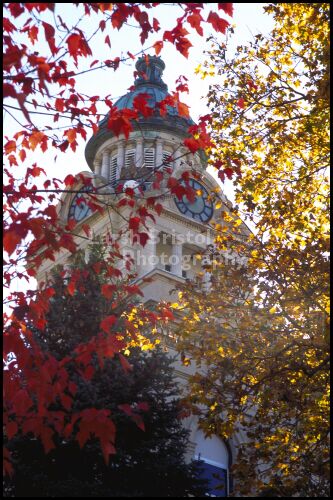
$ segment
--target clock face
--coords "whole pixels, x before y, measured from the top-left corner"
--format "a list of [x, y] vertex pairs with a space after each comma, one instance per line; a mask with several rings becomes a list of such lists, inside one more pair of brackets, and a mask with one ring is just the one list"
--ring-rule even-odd
[[190, 202], [185, 194], [181, 200], [175, 198], [175, 202], [178, 209], [182, 214], [195, 220], [201, 222], [206, 222], [210, 220], [213, 215], [213, 203], [209, 200], [209, 196], [207, 191], [205, 187], [200, 183], [193, 179], [189, 179], [189, 186], [196, 191], [196, 197], [194, 202]]
[[[69, 208], [68, 219], [73, 219], [77, 222], [79, 222], [93, 213], [92, 209], [89, 206], [85, 200], [86, 200], [84, 193], [77, 193], [74, 197]], [[88, 187], [82, 188], [82, 191], [90, 191], [92, 187]]]

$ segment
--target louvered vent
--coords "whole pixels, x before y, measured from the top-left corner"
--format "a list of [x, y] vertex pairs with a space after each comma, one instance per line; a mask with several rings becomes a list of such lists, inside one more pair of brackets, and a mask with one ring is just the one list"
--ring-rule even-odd
[[155, 152], [153, 148], [145, 148], [144, 153], [144, 162], [146, 167], [151, 167], [152, 169], [155, 165]]
[[172, 160], [169, 159], [172, 157], [172, 153], [167, 151], [163, 151], [162, 155], [163, 161], [163, 167], [171, 167], [172, 165]]
[[113, 156], [110, 161], [109, 178], [110, 182], [113, 183], [116, 181], [117, 175], [117, 156]]
[[127, 167], [127, 168], [135, 165], [135, 150], [133, 149], [131, 150], [127, 150], [125, 156], [125, 167]]

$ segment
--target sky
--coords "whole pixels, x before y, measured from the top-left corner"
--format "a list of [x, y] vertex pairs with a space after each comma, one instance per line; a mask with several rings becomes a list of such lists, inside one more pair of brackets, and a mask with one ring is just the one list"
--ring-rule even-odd
[[[181, 99], [190, 107], [190, 114], [194, 120], [208, 112], [205, 100], [209, 85], [213, 80], [208, 77], [202, 81], [195, 72], [195, 68], [205, 60], [204, 51], [210, 49], [210, 43], [205, 41], [206, 37], [212, 34], [216, 35], [212, 28], [208, 27], [203, 31], [205, 36], [201, 37], [194, 32], [190, 37], [191, 45], [188, 60], [178, 52], [172, 44], [166, 42], [162, 51], [161, 56], [167, 66], [162, 77], [168, 85], [170, 91], [175, 90], [175, 82], [181, 73], [188, 78], [189, 94], [182, 93]], [[135, 61], [131, 60], [127, 63], [122, 63], [116, 72], [109, 68], [91, 72], [76, 78], [78, 91], [90, 96], [97, 95], [103, 98], [107, 95], [114, 101], [126, 92], [133, 83], [133, 72], [135, 68]], [[267, 33], [272, 27], [272, 18], [263, 12], [263, 3], [234, 3], [234, 18], [225, 17], [235, 29], [235, 33], [230, 42], [230, 55], [237, 46], [246, 42], [259, 32]], [[27, 158], [44, 168], [48, 176], [63, 179], [69, 174], [75, 174], [81, 171], [89, 170], [84, 156], [85, 142], [81, 140], [75, 153], [68, 149], [65, 153], [57, 152], [55, 159], [55, 151], [51, 149], [42, 154], [39, 148], [31, 155]], [[134, 54], [138, 53], [142, 48], [139, 38], [139, 29], [127, 26], [119, 31], [113, 29], [111, 38], [111, 48], [97, 40], [91, 43], [93, 54], [93, 59], [111, 59], [117, 56], [126, 56], [128, 51]], [[177, 5], [163, 4], [155, 9], [153, 14], [160, 22], [161, 30], [170, 29], [175, 26], [175, 19], [183, 13]], [[68, 25], [78, 17], [77, 9], [72, 4], [56, 3], [56, 14], [61, 16]], [[9, 137], [20, 128], [6, 112], [3, 118], [5, 134]], [[91, 19], [87, 18], [80, 24], [80, 28], [89, 36], [96, 28], [92, 23]], [[226, 185], [222, 186], [230, 200], [233, 198], [232, 183], [227, 181]], [[143, 48], [148, 47], [161, 38], [161, 34], [155, 34], [148, 39]], [[205, 18], [212, 9], [216, 10], [216, 4], [205, 4]], [[98, 110], [102, 113], [106, 112], [106, 106], [101, 103]], [[218, 40], [225, 41], [225, 35], [217, 34]], [[45, 125], [45, 115], [40, 122], [41, 126]], [[80, 59], [80, 71], [85, 61]], [[66, 120], [63, 124], [70, 126], [70, 121]], [[224, 13], [220, 9], [219, 14], [224, 18]], [[154, 54], [154, 50], [150, 49], [147, 53]], [[17, 115], [22, 121], [19, 111]], [[88, 130], [88, 140], [90, 135]]]
[[[160, 55], [166, 64], [163, 79], [171, 91], [175, 89], [175, 83], [180, 74], [184, 75], [188, 78], [189, 94], [182, 94], [181, 98], [190, 108], [190, 114], [194, 120], [208, 112], [205, 99], [209, 85], [215, 80], [208, 78], [201, 80], [194, 69], [205, 60], [204, 51], [210, 49], [210, 44], [204, 40], [213, 33], [220, 41], [225, 41], [225, 35], [214, 33], [212, 28], [206, 27], [202, 38], [194, 32], [189, 38], [193, 46], [190, 49], [188, 59], [181, 55], [171, 43], [166, 43]], [[125, 94], [133, 82], [134, 61], [130, 59], [128, 63], [122, 63], [116, 72], [109, 68], [87, 73], [76, 78], [78, 91], [90, 96], [96, 95], [100, 96], [99, 111], [103, 113], [108, 111], [102, 99], [109, 94], [113, 102], [120, 96]], [[84, 156], [85, 142], [82, 138], [75, 152], [68, 149], [65, 153], [57, 152], [51, 148], [42, 153], [39, 147], [33, 152], [28, 153], [23, 169], [34, 163], [44, 168], [48, 177], [63, 179], [69, 174], [75, 175], [80, 172], [89, 170]], [[263, 12], [263, 3], [234, 3], [234, 18], [227, 18], [236, 31], [230, 42], [230, 57], [237, 46], [252, 40], [256, 33], [268, 33], [273, 25], [272, 18]], [[127, 55], [127, 50], [134, 54], [148, 47], [161, 38], [159, 33], [148, 38], [146, 44], [142, 47], [139, 40], [139, 29], [127, 26], [123, 29], [112, 31], [110, 50], [102, 41], [91, 42], [94, 59], [106, 60]], [[173, 28], [182, 12], [176, 4], [161, 4], [153, 14], [159, 21], [163, 31]], [[72, 4], [56, 3], [56, 14], [61, 16], [68, 26], [78, 18], [77, 9]], [[4, 134], [9, 138], [22, 128], [5, 112], [3, 118]], [[79, 25], [87, 37], [95, 31], [96, 27], [88, 17]], [[231, 180], [223, 184], [217, 179], [223, 192], [233, 202], [233, 189]], [[217, 4], [205, 4], [205, 19], [211, 9], [216, 11]], [[47, 117], [43, 116], [39, 120], [40, 127], [44, 128]], [[36, 184], [41, 186], [46, 178], [36, 178]], [[24, 121], [20, 111], [15, 115], [20, 121]], [[16, 283], [13, 288], [20, 289], [23, 283]], [[84, 60], [80, 59], [80, 71], [84, 66]], [[70, 126], [70, 119], [60, 124]], [[40, 50], [45, 52], [46, 43]], [[154, 50], [150, 49], [147, 53], [154, 54]], [[20, 163], [17, 171], [20, 178]], [[15, 102], [8, 99], [9, 103], [15, 105]], [[218, 11], [223, 18], [223, 10]], [[53, 22], [51, 12], [49, 22]], [[86, 139], [90, 138], [89, 129]], [[89, 68], [91, 61], [85, 66]], [[49, 124], [54, 124], [50, 119]]]

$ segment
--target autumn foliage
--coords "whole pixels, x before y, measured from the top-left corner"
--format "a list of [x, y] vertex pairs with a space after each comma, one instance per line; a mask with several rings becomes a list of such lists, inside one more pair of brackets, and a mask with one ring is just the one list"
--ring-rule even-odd
[[211, 269], [212, 281], [209, 293], [187, 287], [183, 292], [184, 321], [179, 330], [185, 362], [196, 362], [203, 368], [192, 377], [188, 401], [190, 408], [200, 414], [202, 427], [209, 433], [238, 437], [238, 455], [234, 470], [236, 491], [242, 496], [251, 496], [260, 492], [260, 496], [329, 496], [329, 326], [330, 322], [329, 275], [329, 4], [295, 4], [269, 4], [265, 10], [274, 17], [274, 29], [268, 37], [258, 33], [252, 42], [238, 48], [237, 55], [229, 59], [226, 45], [216, 42], [206, 66], [213, 65], [221, 81], [211, 87], [208, 97], [213, 117], [209, 128], [216, 147], [209, 160], [222, 178], [237, 162], [239, 167], [235, 180], [236, 204], [232, 209], [225, 207], [222, 222], [216, 225], [216, 246], [207, 269]]
[[[130, 22], [139, 27], [139, 37], [142, 45], [153, 33], [161, 33], [160, 40], [152, 45], [157, 55], [170, 43], [187, 58], [191, 45], [188, 36], [193, 27], [201, 36], [204, 24], [223, 34], [228, 23], [220, 15], [232, 13], [230, 4], [218, 4], [218, 12], [210, 11], [203, 17], [203, 4], [180, 4], [183, 14], [176, 20], [173, 28], [163, 33], [154, 14], [158, 4], [100, 3], [72, 4], [77, 16], [76, 23], [60, 17], [55, 3], [6, 3], [3, 24], [4, 48], [4, 107], [18, 124], [18, 130], [10, 137], [5, 136], [4, 231], [6, 305], [4, 337], [5, 380], [4, 405], [5, 436], [9, 440], [18, 435], [32, 434], [42, 441], [46, 454], [53, 448], [55, 436], [67, 436], [77, 424], [80, 429], [76, 437], [81, 446], [92, 436], [99, 439], [106, 463], [110, 454], [115, 452], [113, 438], [116, 431], [108, 410], [87, 409], [74, 413], [72, 405], [76, 389], [71, 382], [68, 367], [72, 360], [67, 357], [59, 359], [40, 349], [31, 333], [34, 328], [47, 331], [47, 314], [50, 302], [55, 293], [51, 283], [40, 284], [39, 290], [14, 291], [11, 283], [23, 280], [27, 285], [45, 259], [54, 260], [59, 252], [75, 253], [78, 241], [74, 238], [75, 224], [71, 221], [66, 225], [60, 223], [55, 205], [61, 192], [76, 192], [77, 179], [70, 175], [62, 182], [53, 174], [45, 173], [45, 168], [27, 159], [33, 152], [52, 149], [56, 152], [76, 151], [79, 141], [86, 140], [88, 133], [96, 133], [101, 116], [108, 112], [108, 126], [115, 135], [129, 136], [135, 119], [152, 114], [144, 94], [138, 97], [132, 110], [119, 111], [114, 107], [111, 96], [86, 96], [76, 88], [81, 74], [105, 68], [115, 72], [120, 64], [137, 56], [129, 53], [124, 57], [92, 61], [94, 43], [97, 36], [103, 36], [105, 46], [110, 48], [113, 30], [123, 29]], [[114, 309], [100, 321], [99, 334], [80, 346], [75, 353], [75, 363], [81, 366], [82, 376], [87, 380], [93, 376], [92, 358], [96, 355], [102, 365], [105, 355], [112, 357], [118, 355], [125, 371], [129, 368], [121, 353], [125, 344], [121, 341], [109, 341], [111, 332], [125, 328], [134, 341], [136, 334], [130, 321], [123, 323], [116, 311], [120, 296], [114, 303]], [[127, 225], [143, 246], [147, 241], [145, 221], [162, 209], [157, 199], [148, 199], [145, 205], [135, 203], [133, 190], [126, 190], [118, 203], [127, 204], [132, 210]], [[167, 105], [174, 105], [183, 115], [188, 115], [187, 107], [179, 100], [179, 92], [186, 90], [185, 80], [180, 78], [177, 91], [158, 107], [162, 115]], [[199, 130], [189, 131], [188, 147], [192, 152], [207, 145], [208, 136], [203, 122]], [[89, 179], [81, 176], [79, 185], [89, 189], [89, 208], [102, 213], [105, 209]], [[114, 290], [112, 281], [122, 277], [118, 267], [109, 262], [107, 271], [111, 283], [101, 291], [110, 300]], [[157, 316], [148, 313], [144, 320], [154, 326], [159, 321], [170, 321], [172, 314], [165, 305]], [[75, 296], [80, 278], [74, 272], [69, 278], [67, 289], [69, 298]], [[141, 292], [127, 284], [120, 292], [123, 300], [130, 302], [132, 296]], [[88, 18], [95, 29], [90, 38], [80, 27], [80, 19]], [[13, 470], [9, 453], [5, 448], [5, 471], [10, 474]], [[176, 196], [178, 187], [170, 180], [169, 187]], [[84, 230], [88, 241], [92, 237], [88, 226]], [[46, 115], [48, 121], [42, 126], [39, 118]], [[102, 264], [96, 267], [96, 273], [105, 272]], [[105, 107], [101, 113], [98, 108], [101, 100]], [[52, 410], [54, 403], [60, 407], [57, 411]]]
[[[48, 324], [42, 329], [32, 328], [29, 344], [37, 344], [46, 357], [38, 375], [49, 379], [48, 394], [52, 385], [65, 387], [62, 377], [68, 377], [67, 389], [47, 399], [48, 413], [43, 409], [41, 401], [42, 395], [38, 394], [41, 416], [49, 421], [53, 415], [55, 430], [50, 428], [41, 417], [40, 424], [40, 440], [33, 439], [37, 429], [28, 394], [20, 389], [15, 397], [16, 422], [12, 421], [7, 428], [6, 444], [11, 453], [15, 468], [13, 478], [6, 478], [5, 487], [10, 496], [78, 496], [90, 497], [157, 496], [162, 488], [165, 496], [184, 496], [188, 493], [201, 495], [201, 481], [195, 478], [195, 466], [184, 462], [188, 436], [178, 416], [180, 411], [178, 390], [168, 354], [155, 344], [156, 338], [151, 332], [153, 313], [157, 319], [159, 312], [145, 309], [138, 301], [140, 291], [131, 285], [131, 275], [126, 280], [116, 276], [110, 283], [108, 271], [113, 258], [102, 242], [89, 246], [89, 257], [82, 251], [76, 252], [74, 260], [66, 270], [59, 266], [52, 271], [54, 293], [46, 316]], [[20, 434], [17, 430], [19, 404], [25, 415], [21, 426], [30, 432]], [[133, 324], [139, 322], [141, 326], [137, 333], [141, 339], [135, 339]], [[74, 280], [76, 284], [74, 292], [69, 285]], [[128, 348], [116, 354], [124, 344]], [[132, 287], [133, 294], [124, 293]]]

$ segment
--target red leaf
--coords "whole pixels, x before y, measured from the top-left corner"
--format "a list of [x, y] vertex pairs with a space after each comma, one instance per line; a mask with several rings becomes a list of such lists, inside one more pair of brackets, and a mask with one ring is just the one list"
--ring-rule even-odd
[[165, 31], [163, 36], [163, 40], [169, 41], [175, 45], [177, 50], [183, 55], [187, 58], [189, 49], [192, 45], [190, 41], [185, 37], [189, 33], [186, 29], [181, 26], [180, 20], [176, 27], [171, 31]]
[[25, 162], [24, 161], [26, 157], [26, 153], [24, 149], [21, 149], [19, 153], [19, 155], [21, 162]]
[[60, 395], [60, 399], [63, 406], [67, 411], [71, 410], [72, 406], [72, 398], [71, 398], [65, 394], [61, 393]]
[[35, 150], [38, 144], [41, 144], [41, 148], [43, 143], [47, 145], [47, 137], [43, 132], [37, 131], [35, 132], [34, 132], [30, 135], [29, 140], [30, 147], [32, 150], [33, 151]]
[[138, 217], [131, 217], [129, 221], [129, 229], [134, 230], [132, 231], [137, 232], [138, 229], [141, 221], [142, 220]]
[[16, 151], [16, 142], [14, 140], [10, 140], [4, 145], [5, 153], [8, 154], [9, 154]]
[[179, 101], [178, 101], [177, 105], [178, 111], [181, 116], [189, 117], [189, 108], [186, 104]]
[[46, 454], [52, 449], [56, 448], [52, 439], [54, 432], [48, 427], [43, 426], [40, 435], [44, 448]]
[[76, 288], [76, 283], [74, 281], [70, 281], [70, 282], [67, 287], [68, 293], [72, 296], [73, 296]]
[[233, 3], [220, 3], [222, 4], [218, 4], [218, 8], [224, 10], [224, 12], [228, 15], [232, 17], [233, 15]]
[[115, 454], [116, 452], [116, 450], [113, 444], [109, 441], [104, 440], [100, 440], [103, 455], [105, 462], [107, 466], [109, 462], [109, 455], [111, 454]]
[[111, 17], [111, 20], [113, 28], [117, 28], [119, 30], [124, 22], [127, 20], [129, 14], [129, 10], [127, 6], [124, 4], [118, 4], [120, 3], [116, 4], [118, 8], [113, 13]]
[[233, 173], [234, 175], [234, 170], [232, 168], [228, 167], [223, 170], [223, 171], [226, 176], [230, 179], [232, 179]]
[[155, 18], [153, 18], [153, 30], [156, 32], [160, 30], [160, 25], [159, 21]]
[[162, 312], [162, 315], [164, 319], [169, 319], [174, 320], [175, 318], [174, 319], [174, 314], [168, 309], [167, 308], [163, 308], [161, 312]]
[[55, 109], [60, 112], [63, 112], [65, 108], [64, 101], [64, 99], [57, 98], [55, 101]]
[[225, 20], [219, 17], [217, 13], [211, 11], [207, 19], [207, 22], [211, 23], [215, 31], [225, 34], [226, 30], [229, 25], [229, 23]]
[[106, 297], [108, 299], [112, 298], [116, 289], [117, 289], [116, 285], [104, 284], [101, 289], [102, 293], [102, 295]]
[[93, 270], [98, 274], [101, 272], [102, 264], [101, 262], [97, 262], [92, 265]]
[[90, 226], [87, 224], [83, 224], [82, 227], [83, 230], [87, 236], [88, 238], [90, 235]]
[[160, 53], [163, 47], [163, 41], [158, 41], [153, 44], [153, 48], [155, 49], [155, 54], [158, 56]]
[[20, 415], [21, 416], [26, 414], [33, 404], [33, 403], [29, 395], [26, 390], [22, 389], [20, 389], [15, 395], [12, 401], [13, 408], [16, 414]]
[[55, 295], [56, 293], [55, 289], [52, 287], [50, 287], [45, 290], [45, 295], [49, 298]]
[[74, 397], [77, 391], [77, 385], [75, 383], [71, 382], [69, 382], [68, 387], [69, 392], [70, 392]]
[[191, 138], [186, 138], [184, 141], [184, 145], [192, 152], [190, 153], [195, 153], [199, 148], [200, 150], [200, 144], [197, 139]]
[[113, 325], [117, 322], [117, 318], [114, 314], [103, 319], [100, 324], [101, 329], [107, 333], [110, 333], [110, 331]]
[[140, 415], [135, 415], [137, 414], [133, 415], [132, 414], [132, 418], [138, 427], [144, 432], [145, 430], [145, 426], [143, 421]]
[[77, 64], [77, 57], [79, 56], [83, 56], [85, 57], [92, 54], [91, 50], [87, 42], [83, 36], [83, 34], [79, 34], [73, 33], [67, 38], [66, 42], [68, 45], [68, 49], [70, 54], [74, 59], [74, 60]]
[[149, 239], [149, 235], [146, 233], [138, 233], [139, 239], [139, 241], [140, 245], [144, 247]]
[[11, 97], [16, 98], [16, 94], [17, 96], [15, 89], [13, 85], [6, 83], [4, 83], [3, 86], [3, 97]]
[[153, 113], [153, 108], [149, 107], [147, 102], [149, 98], [151, 98], [150, 94], [146, 93], [141, 93], [137, 95], [136, 95], [133, 101], [133, 105], [135, 109], [141, 113], [144, 117], [148, 117], [152, 115]]
[[14, 421], [10, 421], [6, 426], [6, 434], [8, 438], [8, 439], [12, 439], [12, 437], [13, 437], [17, 434], [18, 430], [18, 426], [16, 422]]
[[74, 176], [70, 174], [66, 176], [64, 180], [65, 185], [70, 187], [74, 185], [76, 180]]
[[242, 109], [246, 108], [245, 107], [245, 102], [243, 98], [241, 98], [237, 101], [237, 105]]
[[133, 370], [133, 366], [129, 363], [125, 356], [120, 353], [119, 352], [119, 357], [122, 367], [126, 373]]
[[149, 404], [146, 402], [141, 402], [137, 404], [137, 408], [143, 411], [148, 411], [149, 409]]
[[20, 16], [24, 11], [24, 10], [23, 6], [19, 3], [10, 3], [9, 2], [8, 7], [12, 16], [15, 17], [15, 18]]
[[130, 405], [128, 404], [120, 404], [122, 405], [118, 405], [118, 408], [122, 410], [126, 415], [131, 416], [132, 416], [133, 411]]
[[91, 380], [94, 375], [95, 371], [94, 367], [92, 365], [88, 365], [90, 366], [86, 367], [82, 375], [85, 380]]
[[14, 165], [17, 166], [18, 166], [18, 164], [15, 156], [14, 155], [10, 155], [9, 154], [8, 159], [10, 166]]
[[129, 120], [137, 118], [137, 111], [133, 110], [125, 109], [120, 112], [116, 112], [112, 113], [109, 117], [107, 127], [113, 131], [116, 136], [118, 136], [123, 133], [128, 140], [129, 134], [133, 129], [132, 124]]
[[111, 44], [110, 39], [108, 34], [105, 38], [105, 40], [104, 40], [107, 45], [111, 48]]
[[21, 241], [21, 236], [14, 230], [10, 230], [5, 233], [5, 234], [3, 238], [3, 242], [4, 250], [10, 255], [13, 253]]
[[71, 144], [75, 141], [76, 137], [76, 130], [74, 129], [70, 129], [65, 132], [66, 137], [67, 136], [69, 144]]
[[47, 40], [51, 38], [54, 38], [55, 32], [55, 30], [53, 26], [43, 21], [42, 23], [44, 28], [45, 34], [46, 41]]
[[38, 33], [39, 31], [37, 26], [34, 25], [28, 29], [28, 35], [30, 40], [33, 45], [38, 38]]
[[201, 21], [203, 21], [203, 20], [202, 16], [198, 13], [193, 13], [187, 17], [187, 21], [188, 21], [192, 28], [196, 29], [197, 33], [201, 36], [203, 36], [203, 30], [201, 26]]
[[3, 18], [3, 31], [6, 32], [10, 33], [14, 31], [17, 31], [17, 29], [11, 22], [8, 18]]

